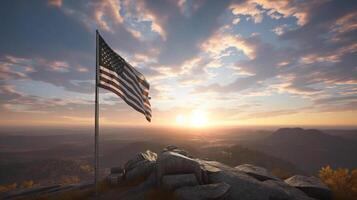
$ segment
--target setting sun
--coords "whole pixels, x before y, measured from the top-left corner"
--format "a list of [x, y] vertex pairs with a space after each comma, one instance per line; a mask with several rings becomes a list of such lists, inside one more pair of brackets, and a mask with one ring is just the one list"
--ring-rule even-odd
[[207, 115], [206, 112], [199, 110], [194, 110], [187, 116], [186, 116], [182, 114], [178, 114], [176, 117], [176, 124], [180, 126], [200, 127], [206, 126], [208, 121]]

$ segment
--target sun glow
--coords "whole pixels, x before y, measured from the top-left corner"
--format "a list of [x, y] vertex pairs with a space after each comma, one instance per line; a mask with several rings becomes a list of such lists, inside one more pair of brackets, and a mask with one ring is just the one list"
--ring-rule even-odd
[[176, 124], [180, 126], [201, 127], [203, 127], [207, 125], [208, 121], [207, 115], [204, 111], [198, 110], [194, 110], [187, 116], [180, 114], [176, 116]]

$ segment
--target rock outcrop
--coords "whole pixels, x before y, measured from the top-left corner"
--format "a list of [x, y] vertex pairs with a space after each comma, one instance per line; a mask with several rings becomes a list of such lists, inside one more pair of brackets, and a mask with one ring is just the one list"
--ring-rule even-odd
[[226, 198], [229, 194], [229, 193], [231, 186], [223, 182], [221, 183], [201, 185], [200, 185], [189, 187], [188, 186], [179, 188], [180, 189], [175, 190], [175, 195], [178, 199], [185, 200], [199, 200], [208, 199], [221, 200], [226, 199]]
[[314, 177], [308, 177], [299, 175], [295, 175], [295, 176], [289, 178], [285, 180], [286, 183], [293, 187], [295, 187], [301, 190], [307, 194], [309, 196], [318, 199], [328, 200], [331, 199], [331, 193], [330, 189], [321, 182], [318, 178]]
[[272, 175], [265, 169], [261, 167], [246, 164], [240, 165], [234, 168], [215, 161], [209, 161], [191, 157], [187, 152], [175, 146], [171, 145], [167, 147], [158, 155], [150, 151], [144, 153], [140, 153], [124, 165], [123, 170], [119, 168], [112, 169], [112, 174], [107, 178], [112, 179], [115, 174], [118, 178], [116, 180], [124, 182], [140, 178], [144, 178], [142, 183], [136, 189], [125, 195], [125, 199], [131, 199], [130, 194], [137, 196], [139, 190], [141, 193], [140, 199], [145, 199], [145, 194], [149, 193], [148, 190], [153, 188], [165, 190], [173, 192], [176, 197], [181, 200], [190, 199], [198, 200], [211, 199], [219, 199], [233, 200], [237, 199], [244, 200], [268, 200], [275, 199], [298, 200], [327, 199], [331, 198], [331, 191], [317, 179], [303, 176], [294, 176], [284, 181]]
[[204, 171], [202, 169], [200, 163], [195, 160], [178, 153], [170, 151], [164, 151], [159, 157], [157, 161], [157, 177], [160, 184], [162, 177], [163, 176], [169, 174], [181, 174], [192, 173], [196, 175], [197, 181], [201, 184], [203, 184], [205, 179]]
[[126, 162], [124, 166], [124, 179], [126, 180], [133, 181], [141, 178], [145, 178], [149, 176], [153, 171], [154, 170], [157, 158], [157, 154], [148, 150], [147, 151], [143, 153], [139, 153], [132, 159]]
[[198, 185], [198, 182], [196, 178], [195, 174], [181, 174], [177, 175], [167, 175], [162, 178], [162, 187], [165, 189], [170, 190], [174, 190], [181, 187], [186, 186], [194, 186]]
[[245, 164], [237, 166], [234, 168], [249, 175], [261, 181], [269, 180], [270, 179], [275, 180], [279, 180], [279, 179], [271, 174], [264, 168], [256, 166], [249, 164]]

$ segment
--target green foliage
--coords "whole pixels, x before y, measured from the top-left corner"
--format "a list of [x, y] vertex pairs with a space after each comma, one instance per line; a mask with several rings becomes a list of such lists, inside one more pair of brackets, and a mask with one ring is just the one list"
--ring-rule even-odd
[[353, 200], [357, 199], [357, 169], [355, 169], [351, 171], [347, 169], [339, 168], [335, 170], [330, 167], [331, 166], [327, 166], [322, 168], [319, 172], [319, 176], [322, 181], [332, 190], [333, 195], [333, 199], [338, 200]]

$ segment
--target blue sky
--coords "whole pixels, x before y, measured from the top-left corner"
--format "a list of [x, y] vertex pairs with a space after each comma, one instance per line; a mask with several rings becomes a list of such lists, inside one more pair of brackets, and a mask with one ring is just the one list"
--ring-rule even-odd
[[51, 125], [92, 124], [93, 120], [95, 57], [95, 32], [97, 28], [112, 48], [145, 75], [151, 86], [150, 92], [153, 109], [153, 122], [148, 124], [140, 113], [134, 111], [113, 94], [101, 89], [101, 123], [110, 125], [177, 125], [177, 119], [202, 113], [197, 117], [211, 125], [357, 125], [357, 61], [357, 3], [352, 1], [312, 0], [286, 0], [274, 1], [262, 0], [220, 1], [198, 0], [167, 0], [137, 1], [133, 0], [73, 1], [60, 0], [24, 1], [11, 0], [2, 2], [0, 10], [0, 20], [2, 27], [0, 31], [0, 95], [0, 125], [16, 125], [20, 121], [25, 125]]

